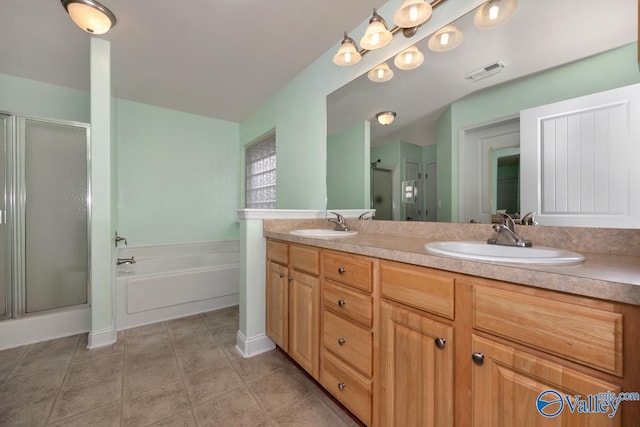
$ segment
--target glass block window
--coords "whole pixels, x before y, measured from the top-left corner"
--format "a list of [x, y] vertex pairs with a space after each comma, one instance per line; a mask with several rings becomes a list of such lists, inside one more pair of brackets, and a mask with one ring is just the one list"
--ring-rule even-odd
[[246, 149], [245, 161], [246, 169], [245, 196], [245, 208], [274, 209], [276, 201], [276, 142], [275, 133], [265, 139], [253, 145]]

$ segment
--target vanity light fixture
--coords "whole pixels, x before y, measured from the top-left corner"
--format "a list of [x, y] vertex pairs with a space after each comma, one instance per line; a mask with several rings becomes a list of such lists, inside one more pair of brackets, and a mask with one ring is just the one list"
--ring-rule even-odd
[[491, 0], [479, 7], [475, 14], [474, 19], [475, 26], [479, 29], [483, 30], [496, 28], [509, 20], [515, 13], [517, 6], [517, 0]]
[[388, 29], [386, 23], [382, 17], [376, 13], [378, 12], [374, 7], [373, 13], [366, 31], [360, 42], [361, 47], [368, 50], [375, 50], [384, 47], [390, 43], [393, 38], [393, 34]]
[[394, 73], [386, 62], [384, 62], [374, 68], [368, 72], [368, 78], [372, 81], [378, 83], [386, 82], [392, 79]]
[[432, 51], [439, 52], [444, 52], [458, 47], [463, 42], [463, 34], [452, 23], [438, 30], [429, 40], [428, 46]]
[[392, 111], [383, 111], [385, 112], [380, 112], [376, 114], [376, 118], [379, 124], [385, 126], [389, 125], [394, 121], [396, 116], [396, 112]]
[[339, 49], [337, 53], [333, 56], [333, 61], [336, 65], [343, 66], [355, 65], [361, 60], [361, 56], [356, 47], [355, 42], [345, 31], [343, 40]]
[[86, 32], [97, 35], [104, 34], [110, 30], [116, 23], [116, 16], [107, 7], [94, 0], [61, 0], [62, 5], [75, 23]]
[[424, 54], [414, 45], [397, 54], [394, 60], [394, 64], [398, 69], [405, 70], [410, 70], [414, 69], [418, 67], [422, 64], [424, 60]]
[[429, 19], [432, 14], [432, 7], [430, 3], [424, 0], [404, 0], [401, 6], [396, 12], [394, 16], [394, 24], [399, 27], [404, 28], [411, 28], [418, 27]]

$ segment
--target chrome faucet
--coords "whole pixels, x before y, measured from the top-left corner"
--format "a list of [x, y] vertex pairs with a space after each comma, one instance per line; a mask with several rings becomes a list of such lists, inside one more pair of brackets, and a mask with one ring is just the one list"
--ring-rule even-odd
[[364, 212], [360, 215], [359, 215], [358, 219], [361, 220], [366, 220], [371, 219], [373, 218], [373, 214], [371, 212], [367, 211], [365, 212]]
[[521, 218], [520, 223], [523, 225], [538, 225], [538, 224], [535, 220], [535, 218], [536, 212], [530, 212], [526, 214]]
[[488, 239], [486, 243], [491, 244], [512, 246], [525, 247], [531, 247], [533, 243], [529, 240], [525, 240], [518, 236], [515, 230], [515, 223], [512, 217], [506, 213], [498, 212], [503, 221], [503, 224], [494, 224], [493, 228], [496, 232], [495, 237]]
[[348, 229], [345, 222], [345, 218], [342, 215], [335, 212], [330, 212], [335, 215], [336, 215], [336, 218], [328, 218], [328, 221], [335, 224], [334, 230], [337, 231], [348, 231]]
[[118, 258], [116, 264], [116, 265], [131, 264], [135, 264], [136, 262], [133, 255], [129, 258]]

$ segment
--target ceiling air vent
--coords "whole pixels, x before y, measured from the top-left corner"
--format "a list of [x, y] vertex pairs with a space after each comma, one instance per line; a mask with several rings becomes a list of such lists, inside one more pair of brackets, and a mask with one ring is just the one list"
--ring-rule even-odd
[[506, 66], [500, 61], [496, 61], [492, 63], [472, 71], [467, 73], [464, 78], [468, 80], [475, 81], [483, 79], [499, 72]]

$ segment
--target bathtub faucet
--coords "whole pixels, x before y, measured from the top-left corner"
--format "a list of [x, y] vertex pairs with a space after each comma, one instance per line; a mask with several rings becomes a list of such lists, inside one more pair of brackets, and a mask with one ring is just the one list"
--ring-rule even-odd
[[136, 262], [133, 255], [129, 258], [118, 258], [117, 261], [116, 265], [129, 264], [135, 264]]

